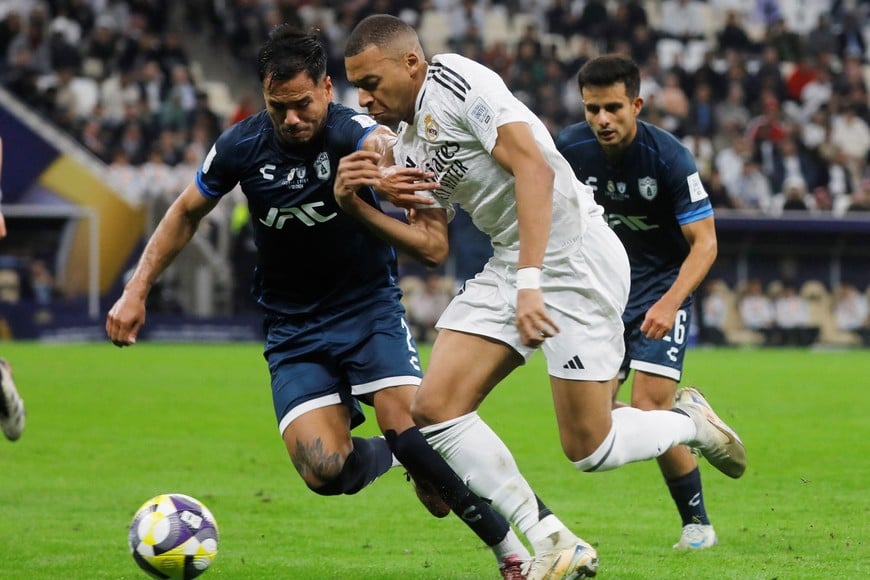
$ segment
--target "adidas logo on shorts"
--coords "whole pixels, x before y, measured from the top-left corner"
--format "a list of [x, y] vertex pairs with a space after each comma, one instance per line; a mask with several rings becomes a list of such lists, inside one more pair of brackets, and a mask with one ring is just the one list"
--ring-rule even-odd
[[564, 364], [562, 368], [569, 369], [573, 369], [577, 370], [585, 368], [580, 359], [578, 355], [574, 355], [574, 357]]

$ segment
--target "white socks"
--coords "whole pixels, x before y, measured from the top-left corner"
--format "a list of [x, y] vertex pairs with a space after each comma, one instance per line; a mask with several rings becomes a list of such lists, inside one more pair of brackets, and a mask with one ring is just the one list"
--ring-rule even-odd
[[533, 491], [521, 474], [510, 452], [501, 440], [474, 411], [466, 415], [421, 429], [431, 446], [439, 452], [456, 472], [476, 494], [491, 501], [494, 508], [503, 515], [525, 535], [537, 552], [553, 549], [551, 537], [559, 537], [563, 540], [569, 537], [576, 539], [555, 516], [550, 515], [540, 520], [537, 499]]
[[579, 471], [607, 471], [628, 463], [657, 457], [672, 447], [693, 440], [696, 435], [696, 428], [692, 419], [680, 413], [664, 410], [645, 411], [630, 407], [621, 407], [612, 411], [612, 428], [596, 451], [589, 456], [573, 463]]
[[[497, 435], [474, 411], [466, 415], [420, 429], [432, 447], [440, 453], [470, 489], [482, 498], [490, 500], [494, 509], [502, 514], [525, 535], [537, 553], [566, 547], [576, 543], [577, 537], [553, 514], [540, 518], [537, 497], [521, 474], [511, 453]], [[612, 411], [613, 424], [610, 432], [596, 451], [588, 457], [573, 463], [580, 471], [606, 471], [631, 462], [657, 457], [673, 446], [693, 440], [696, 435], [695, 423], [688, 416], [670, 411], [642, 411], [628, 406]], [[500, 547], [493, 547], [497, 557], [502, 557], [517, 547], [510, 543]]]

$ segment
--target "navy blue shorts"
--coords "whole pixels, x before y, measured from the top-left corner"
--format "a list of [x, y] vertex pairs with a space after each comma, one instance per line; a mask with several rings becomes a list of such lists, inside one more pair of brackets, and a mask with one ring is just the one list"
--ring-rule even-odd
[[337, 404], [344, 404], [351, 408], [352, 428], [366, 420], [357, 397], [391, 387], [420, 384], [422, 377], [420, 358], [396, 290], [388, 289], [373, 294], [370, 299], [330, 311], [302, 316], [267, 315], [265, 321], [266, 338], [264, 354], [270, 370], [274, 408], [281, 435], [294, 419], [311, 410]]
[[640, 330], [646, 310], [630, 321], [626, 321], [624, 334], [626, 347], [626, 351], [619, 375], [620, 380], [626, 379], [631, 369], [640, 370], [653, 375], [663, 376], [679, 381], [681, 377], [685, 354], [688, 343], [691, 318], [691, 302], [686, 302], [677, 312], [674, 325], [668, 335], [658, 340], [649, 339]]

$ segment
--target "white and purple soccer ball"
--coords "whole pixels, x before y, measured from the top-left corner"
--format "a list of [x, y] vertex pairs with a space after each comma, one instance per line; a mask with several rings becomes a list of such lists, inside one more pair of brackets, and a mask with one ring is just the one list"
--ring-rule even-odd
[[146, 572], [154, 578], [186, 580], [195, 578], [207, 570], [217, 555], [218, 543], [218, 527], [213, 515], [203, 503], [192, 497], [182, 494], [170, 493], [156, 496], [148, 500], [137, 511], [129, 528], [129, 544], [134, 560]]

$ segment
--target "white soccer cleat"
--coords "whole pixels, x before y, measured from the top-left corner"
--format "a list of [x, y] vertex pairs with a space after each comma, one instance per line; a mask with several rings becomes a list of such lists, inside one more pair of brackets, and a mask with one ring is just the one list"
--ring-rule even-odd
[[15, 441], [20, 437], [24, 428], [25, 420], [25, 410], [23, 402], [17, 391], [12, 378], [11, 367], [5, 359], [0, 358], [0, 427], [8, 440]]
[[527, 580], [577, 580], [594, 577], [597, 573], [599, 563], [597, 553], [591, 546], [578, 539], [575, 545], [565, 549], [548, 551], [535, 555], [531, 561], [526, 576]]
[[737, 478], [742, 476], [746, 468], [746, 456], [744, 444], [734, 430], [718, 417], [700, 391], [694, 387], [686, 387], [678, 390], [676, 394], [675, 408], [683, 411], [694, 421], [697, 431], [696, 440], [690, 445], [698, 448], [703, 456], [715, 467], [730, 477]]
[[688, 524], [683, 527], [681, 536], [679, 542], [673, 545], [673, 548], [679, 550], [695, 550], [709, 548], [717, 545], [718, 539], [715, 531], [712, 525], [696, 524]]

